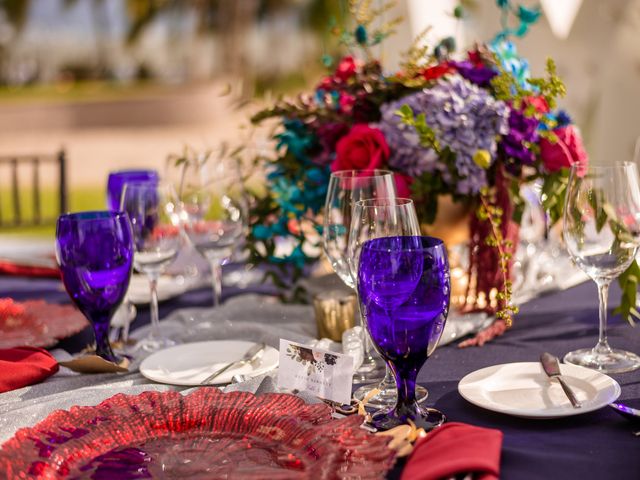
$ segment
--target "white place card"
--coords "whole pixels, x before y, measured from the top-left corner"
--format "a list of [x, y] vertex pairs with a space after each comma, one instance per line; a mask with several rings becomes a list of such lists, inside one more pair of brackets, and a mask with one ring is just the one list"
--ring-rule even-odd
[[283, 389], [305, 391], [325, 400], [330, 400], [342, 404], [349, 404], [351, 399], [352, 380], [354, 367], [354, 360], [351, 356], [330, 351], [314, 348], [286, 340], [280, 339], [278, 387]]

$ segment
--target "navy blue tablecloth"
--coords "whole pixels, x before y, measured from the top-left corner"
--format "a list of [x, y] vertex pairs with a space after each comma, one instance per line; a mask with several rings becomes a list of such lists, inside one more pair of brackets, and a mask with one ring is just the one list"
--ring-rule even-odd
[[[502, 337], [480, 348], [458, 349], [455, 344], [438, 348], [420, 373], [419, 380], [430, 391], [427, 403], [445, 412], [450, 420], [499, 429], [504, 433], [501, 472], [504, 479], [640, 479], [640, 438], [633, 436], [634, 427], [609, 407], [594, 412], [556, 420], [525, 420], [487, 411], [469, 404], [456, 391], [460, 379], [474, 370], [496, 364], [537, 360], [541, 352], [548, 351], [560, 356], [570, 350], [594, 346], [598, 333], [596, 284], [589, 282], [568, 290], [544, 296], [522, 306], [512, 329]], [[68, 298], [57, 280], [22, 279], [5, 277], [0, 279], [0, 296], [9, 296], [15, 299], [42, 298], [52, 302], [67, 302]], [[612, 346], [640, 353], [640, 327], [632, 328], [613, 316], [610, 320], [609, 339]], [[210, 305], [212, 295], [207, 288], [190, 292], [161, 304], [160, 311], [163, 316], [178, 308]], [[640, 409], [640, 371], [613, 376], [622, 386], [621, 401]], [[91, 341], [91, 330], [85, 331], [58, 344], [69, 351], [76, 351]], [[134, 328], [149, 322], [148, 310], [141, 307]], [[611, 302], [615, 306], [620, 291], [612, 287]], [[239, 293], [240, 289], [224, 289], [223, 298]], [[264, 293], [273, 293], [272, 287], [267, 285], [256, 288]], [[398, 476], [400, 465], [391, 476]]]

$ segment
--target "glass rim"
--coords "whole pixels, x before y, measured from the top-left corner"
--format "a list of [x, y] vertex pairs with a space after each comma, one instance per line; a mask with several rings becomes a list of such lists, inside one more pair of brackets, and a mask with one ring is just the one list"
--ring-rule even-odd
[[587, 171], [603, 171], [619, 169], [633, 168], [637, 168], [637, 163], [630, 161], [618, 161], [608, 165], [592, 165], [590, 164], [584, 167], [583, 162], [579, 162], [573, 163], [570, 167], [570, 172], [576, 171], [582, 168], [586, 168]]
[[[353, 204], [356, 206], [366, 208], [370, 208], [390, 206], [403, 206], [410, 205], [414, 203], [412, 199], [403, 197], [379, 197], [381, 198], [364, 199], [358, 200]], [[379, 204], [375, 202], [380, 202]], [[382, 202], [387, 202], [386, 204]]]
[[383, 252], [388, 252], [389, 249], [382, 246], [375, 245], [391, 238], [400, 239], [420, 239], [421, 247], [417, 248], [402, 248], [403, 251], [426, 251], [441, 248], [446, 248], [444, 241], [441, 238], [424, 235], [400, 235], [396, 236], [387, 236], [370, 239], [363, 243], [362, 248], [363, 249], [373, 250]]
[[111, 176], [117, 177], [129, 174], [149, 174], [154, 176], [159, 177], [159, 173], [155, 170], [151, 169], [125, 169], [121, 170], [117, 170], [109, 172], [108, 177], [113, 177]]
[[132, 189], [130, 188], [143, 189], [141, 188], [147, 189], [170, 188], [170, 184], [158, 178], [157, 179], [143, 180], [137, 180], [128, 182], [124, 182], [122, 186], [122, 192], [124, 193], [125, 189]]
[[348, 170], [338, 170], [330, 173], [332, 177], [341, 178], [371, 178], [381, 176], [385, 176], [389, 175], [393, 176], [393, 172], [389, 170], [383, 169], [364, 169], [360, 170], [354, 169]]
[[116, 219], [123, 217], [127, 218], [126, 212], [119, 210], [90, 210], [92, 211], [70, 212], [60, 214], [57, 221], [59, 222], [64, 221], [76, 222], [83, 221], [100, 221]]

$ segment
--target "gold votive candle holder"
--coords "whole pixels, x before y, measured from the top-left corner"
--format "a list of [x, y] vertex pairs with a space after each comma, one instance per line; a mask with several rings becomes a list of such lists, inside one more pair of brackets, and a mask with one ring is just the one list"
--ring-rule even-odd
[[354, 293], [335, 290], [330, 290], [315, 295], [313, 301], [315, 314], [318, 330], [318, 338], [328, 338], [334, 341], [341, 342], [344, 331], [354, 327], [356, 322], [356, 317], [357, 299]]

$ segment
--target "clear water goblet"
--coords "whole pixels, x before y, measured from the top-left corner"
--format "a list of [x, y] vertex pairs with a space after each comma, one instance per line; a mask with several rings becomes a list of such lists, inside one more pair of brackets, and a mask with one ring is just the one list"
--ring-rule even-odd
[[[387, 170], [345, 170], [333, 172], [330, 177], [325, 204], [323, 228], [323, 249], [333, 269], [346, 286], [355, 291], [355, 278], [349, 266], [347, 254], [353, 206], [358, 200], [376, 198], [392, 198], [396, 197], [396, 191], [393, 173]], [[372, 348], [363, 326], [364, 361], [354, 375], [354, 383], [377, 381], [383, 376], [379, 363], [372, 353]], [[358, 311], [359, 325], [363, 325]]]
[[[157, 171], [150, 169], [129, 169], [110, 172], [107, 180], [106, 199], [107, 209], [113, 211], [119, 211], [123, 188], [126, 183], [135, 182], [143, 182], [157, 183], [160, 179]], [[125, 295], [125, 298], [113, 317], [112, 322], [115, 331], [116, 337], [121, 339], [126, 344], [128, 340], [130, 324], [133, 322], [137, 314], [136, 306]]]
[[[353, 278], [357, 279], [359, 257], [362, 245], [368, 240], [381, 237], [404, 235], [415, 236], [420, 235], [420, 227], [412, 199], [392, 198], [378, 198], [374, 199], [361, 200], [355, 203], [352, 212], [352, 218], [347, 255], [348, 264]], [[354, 397], [361, 401], [374, 389], [380, 390], [378, 394], [370, 399], [367, 404], [374, 408], [387, 409], [395, 405], [397, 398], [397, 391], [391, 368], [387, 365], [384, 378], [379, 383], [366, 385], [359, 388], [354, 392]], [[417, 397], [419, 402], [426, 400], [428, 393], [424, 387], [417, 386]]]
[[622, 373], [640, 368], [640, 358], [636, 353], [610, 348], [607, 337], [607, 302], [610, 283], [629, 267], [636, 255], [640, 236], [640, 184], [636, 165], [630, 162], [608, 166], [591, 166], [587, 168], [578, 164], [572, 166], [565, 203], [563, 234], [568, 251], [574, 262], [597, 284], [599, 300], [599, 336], [596, 346], [567, 353], [564, 357], [565, 362], [598, 370], [604, 373]]
[[208, 156], [200, 156], [183, 162], [177, 191], [182, 208], [181, 220], [187, 236], [196, 249], [210, 264], [212, 280], [213, 304], [215, 308], [220, 305], [222, 289], [222, 266], [231, 260], [239, 245], [243, 243], [248, 226], [246, 198], [238, 165], [233, 159], [215, 158]]
[[136, 348], [152, 352], [175, 345], [175, 341], [168, 338], [162, 334], [159, 321], [157, 285], [160, 276], [177, 255], [180, 247], [181, 239], [179, 217], [180, 213], [178, 203], [173, 189], [168, 184], [143, 182], [141, 183], [127, 183], [123, 190], [121, 202], [121, 209], [127, 213], [131, 222], [134, 239], [134, 266], [137, 271], [146, 275], [149, 281], [150, 293], [151, 331], [149, 335], [138, 343]]

